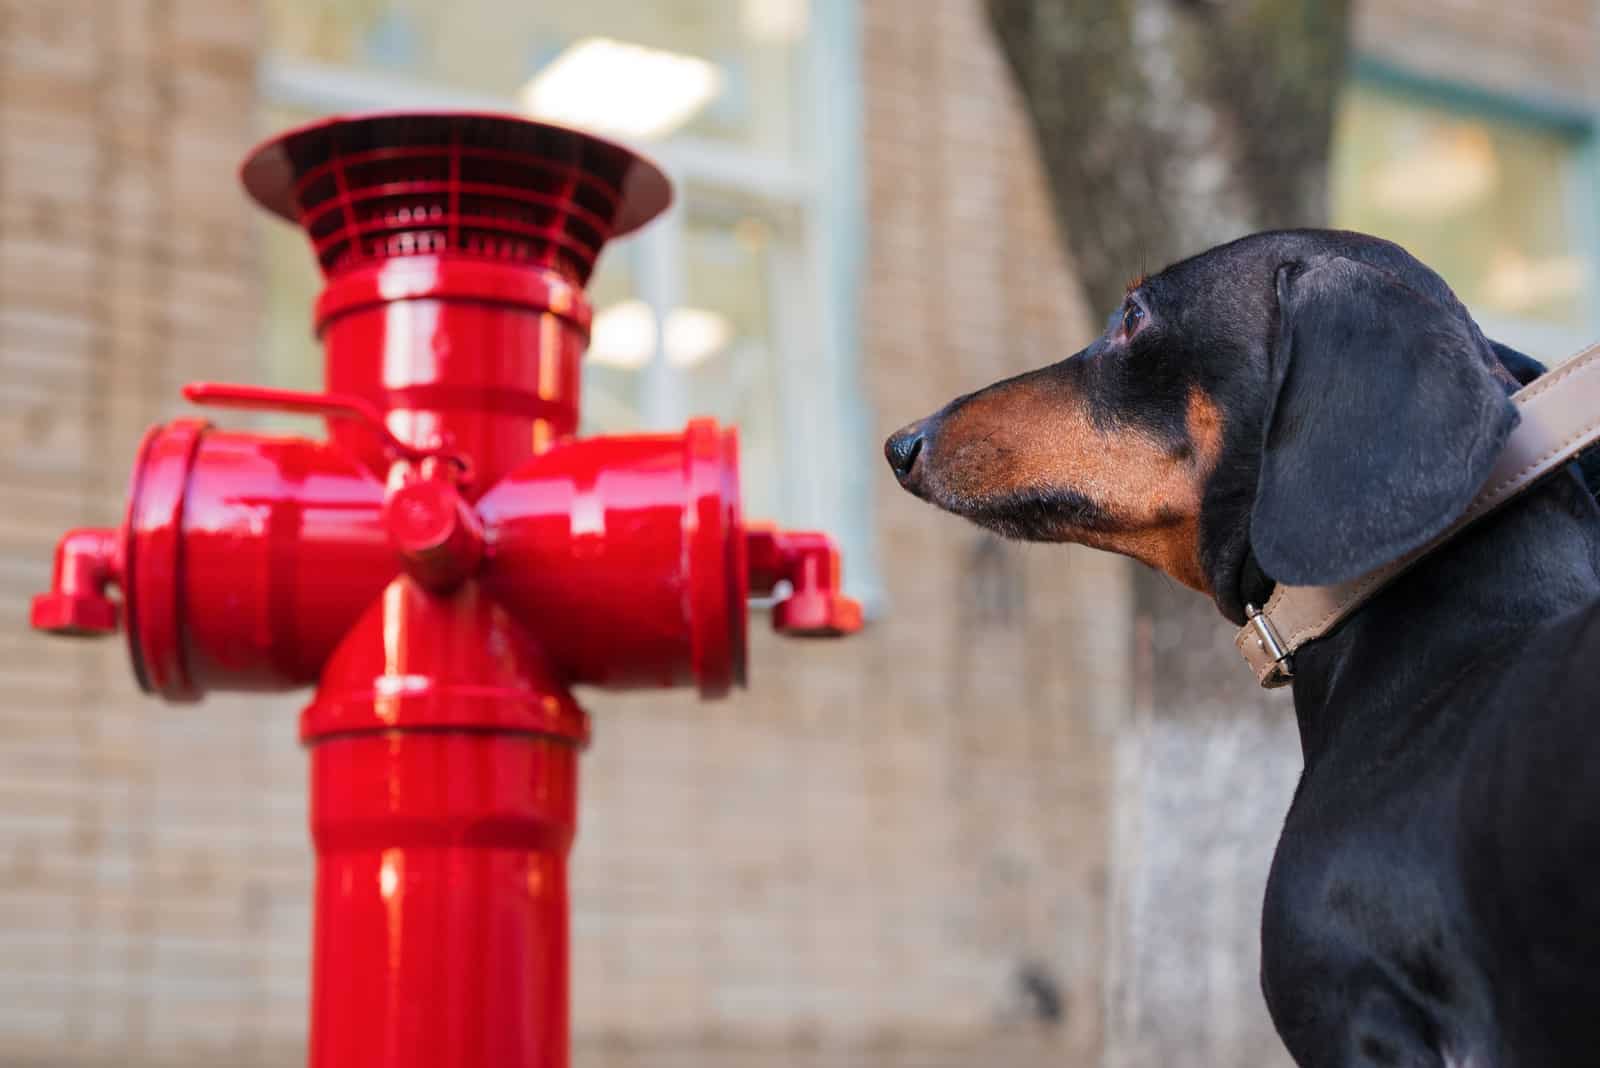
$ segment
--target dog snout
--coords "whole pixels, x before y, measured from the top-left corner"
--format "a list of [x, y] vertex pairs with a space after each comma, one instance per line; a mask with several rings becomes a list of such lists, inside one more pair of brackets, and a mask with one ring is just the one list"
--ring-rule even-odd
[[918, 461], [923, 451], [925, 436], [924, 421], [919, 421], [903, 428], [889, 437], [885, 444], [885, 455], [898, 481], [904, 488], [916, 492], [921, 470]]

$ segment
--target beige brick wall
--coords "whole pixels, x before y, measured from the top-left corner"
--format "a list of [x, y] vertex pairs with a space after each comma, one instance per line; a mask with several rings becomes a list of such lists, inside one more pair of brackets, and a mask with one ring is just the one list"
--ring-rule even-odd
[[[872, 455], [889, 615], [868, 633], [842, 645], [789, 647], [757, 631], [750, 692], [730, 702], [589, 695], [597, 736], [584, 761], [582, 827], [573, 870], [577, 1064], [597, 1068], [1167, 1064], [1175, 1052], [1228, 1067], [1276, 1063], [1254, 988], [1254, 905], [1269, 825], [1293, 776], [1292, 729], [1282, 718], [1165, 718], [1135, 696], [1135, 639], [1166, 640], [1131, 620], [1124, 563], [1083, 550], [1007, 547], [898, 493]], [[181, 709], [136, 697], [121, 646], [40, 641], [24, 631], [26, 597], [45, 582], [52, 539], [71, 524], [115, 522], [138, 432], [177, 411], [175, 386], [188, 377], [257, 378], [258, 229], [231, 174], [254, 135], [255, 0], [0, 0], [0, 796], [0, 1065], [292, 1065], [302, 1058], [310, 861], [304, 838], [304, 761], [294, 742], [295, 700], [226, 700]], [[870, 237], [863, 376], [883, 433], [974, 386], [1071, 352], [1093, 329], [1053, 236], [1035, 153], [976, 0], [863, 0]], [[1592, 30], [1594, 5], [1550, 1], [1512, 11], [1456, 0], [1446, 30], [1419, 1], [1363, 8], [1361, 33], [1374, 49], [1396, 48], [1395, 34], [1448, 34], [1494, 48], [1485, 19], [1515, 19], [1548, 53], [1519, 77], [1569, 93], [1585, 83], [1588, 55], [1568, 40]], [[1051, 976], [1065, 1000], [1059, 1023], [1038, 1020], [1018, 978], [1024, 966]]]
[[0, 501], [0, 1046], [0, 1064], [252, 1063], [259, 1053], [294, 1044], [302, 1013], [306, 863], [300, 830], [301, 762], [293, 751], [291, 710], [262, 702], [222, 701], [195, 708], [168, 708], [135, 698], [122, 644], [43, 641], [25, 630], [27, 597], [46, 582], [53, 538], [71, 525], [117, 522], [135, 445], [145, 425], [178, 412], [177, 385], [188, 377], [252, 377], [258, 300], [253, 232], [231, 170], [253, 136], [255, 12], [250, 0], [5, 0], [0, 5]]

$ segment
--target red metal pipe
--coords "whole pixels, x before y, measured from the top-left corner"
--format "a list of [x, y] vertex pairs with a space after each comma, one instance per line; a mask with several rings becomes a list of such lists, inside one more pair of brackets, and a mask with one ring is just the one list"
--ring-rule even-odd
[[[522, 461], [571, 436], [577, 429], [581, 354], [586, 344], [591, 311], [579, 288], [559, 276], [530, 270], [525, 264], [452, 260], [441, 256], [412, 256], [381, 262], [332, 279], [318, 303], [318, 330], [324, 349], [328, 393], [356, 397], [384, 412], [388, 429], [399, 439], [421, 446], [444, 446], [473, 459], [480, 492]], [[358, 422], [332, 421], [331, 437], [381, 472], [388, 467], [380, 445]]]
[[215, 430], [199, 420], [181, 420], [148, 433], [135, 475], [127, 525], [128, 561], [123, 586], [134, 671], [145, 689], [173, 701], [194, 701], [210, 690], [282, 691], [314, 684], [333, 649], [399, 569], [383, 520], [384, 485], [342, 449], [322, 443]]
[[708, 420], [694, 420], [682, 434], [644, 434], [570, 441], [518, 467], [476, 502], [488, 533], [490, 564], [483, 576], [484, 586], [541, 644], [571, 680], [615, 689], [694, 684], [704, 696], [719, 696], [744, 679], [746, 575], [741, 521], [738, 514], [736, 445], [732, 434]]
[[587, 738], [587, 719], [527, 632], [473, 582], [442, 598], [403, 576], [392, 582], [332, 657], [300, 727], [312, 759], [311, 824], [318, 857], [311, 1055], [313, 1067], [458, 1065], [473, 1068], [565, 1068], [567, 1045], [568, 912], [565, 861], [576, 830], [576, 755]]
[[61, 538], [56, 551], [51, 591], [35, 599], [31, 608], [31, 626], [36, 629], [63, 635], [90, 636], [114, 632], [118, 621], [118, 605], [107, 596], [108, 588], [121, 579], [121, 539], [119, 531], [100, 528], [71, 530]]
[[496, 116], [391, 115], [318, 123], [268, 143], [245, 166], [246, 187], [271, 210], [302, 221], [329, 281], [316, 310], [329, 390], [321, 395], [199, 382], [184, 391], [195, 403], [319, 414], [328, 420], [329, 442], [235, 433], [186, 419], [153, 429], [142, 444], [122, 529], [73, 531], [60, 543], [51, 590], [34, 600], [33, 625], [60, 634], [114, 630], [120, 588], [134, 671], [144, 689], [170, 700], [193, 700], [214, 689], [282, 690], [318, 684], [300, 722], [312, 766], [311, 828], [318, 859], [310, 1060], [314, 1068], [566, 1068], [568, 1044], [567, 854], [575, 833], [577, 754], [589, 732], [572, 685], [635, 688], [692, 684], [711, 697], [745, 681], [747, 596], [791, 586], [772, 619], [785, 634], [840, 635], [860, 627], [860, 608], [840, 593], [839, 557], [827, 536], [743, 526], [734, 433], [702, 419], [680, 433], [577, 439], [580, 358], [591, 316], [581, 288], [605, 239], [645, 223], [670, 197], [662, 174], [627, 151], [572, 131]]
[[803, 637], [837, 637], [859, 630], [862, 622], [860, 604], [838, 592], [842, 583], [842, 568], [836, 547], [827, 535], [815, 532], [782, 532], [766, 526], [749, 529], [747, 537], [751, 593], [763, 596], [774, 592], [779, 583], [787, 581], [792, 589], [789, 596], [774, 607], [773, 624], [780, 632]]

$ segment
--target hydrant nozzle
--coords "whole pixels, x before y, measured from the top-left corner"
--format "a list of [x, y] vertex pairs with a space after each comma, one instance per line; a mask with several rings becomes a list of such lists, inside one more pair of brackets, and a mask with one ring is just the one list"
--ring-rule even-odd
[[108, 596], [108, 587], [121, 581], [121, 539], [119, 531], [101, 528], [81, 528], [70, 531], [60, 539], [56, 551], [51, 590], [33, 597], [30, 619], [32, 628], [60, 635], [96, 637], [114, 633], [118, 626], [119, 605]]

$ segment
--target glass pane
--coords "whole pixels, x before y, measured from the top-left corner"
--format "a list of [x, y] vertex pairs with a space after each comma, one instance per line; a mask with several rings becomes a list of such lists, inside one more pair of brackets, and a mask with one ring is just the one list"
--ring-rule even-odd
[[555, 117], [596, 130], [611, 121], [616, 135], [645, 140], [676, 133], [732, 142], [773, 155], [794, 150], [801, 54], [808, 26], [810, 0], [587, 0], [581, 3], [509, 3], [491, 0], [267, 0], [269, 47], [292, 57], [393, 75], [515, 99], [526, 89]]
[[684, 303], [677, 322], [669, 321], [666, 338], [668, 357], [684, 374], [690, 414], [711, 416], [739, 427], [742, 489], [746, 514], [756, 519], [783, 517], [782, 428], [777, 385], [777, 347], [770, 304], [772, 286], [774, 227], [756, 216], [718, 216], [704, 207], [689, 212], [684, 233], [685, 260]]
[[268, 379], [273, 386], [303, 390], [320, 390], [323, 386], [320, 350], [313, 333], [313, 306], [321, 288], [321, 279], [307, 240], [299, 229], [276, 218], [263, 215], [260, 225], [263, 229], [265, 264], [267, 279], [263, 325]]
[[[654, 336], [625, 335], [619, 343], [611, 343], [607, 323], [614, 322], [619, 309], [639, 309], [629, 244], [607, 247], [586, 291], [596, 316], [590, 348], [583, 362], [579, 434], [623, 433], [637, 429], [641, 421], [641, 391], [646, 381], [642, 364], [650, 358]], [[641, 309], [648, 318], [648, 307]]]
[[[322, 353], [313, 331], [314, 305], [323, 281], [307, 238], [299, 227], [263, 212], [258, 214], [266, 286], [261, 324], [263, 363], [268, 383], [275, 387], [320, 392], [324, 387]], [[312, 120], [313, 115], [289, 109], [273, 108], [266, 110], [264, 137]], [[313, 433], [321, 422], [303, 417], [274, 414], [263, 418], [272, 429], [298, 433]]]
[[1588, 301], [1595, 267], [1574, 185], [1582, 174], [1576, 160], [1582, 145], [1575, 139], [1547, 129], [1445, 110], [1408, 96], [1367, 87], [1353, 87], [1344, 95], [1336, 135], [1333, 191], [1335, 224], [1394, 240], [1440, 273], [1475, 314], [1581, 330], [1589, 325]]

